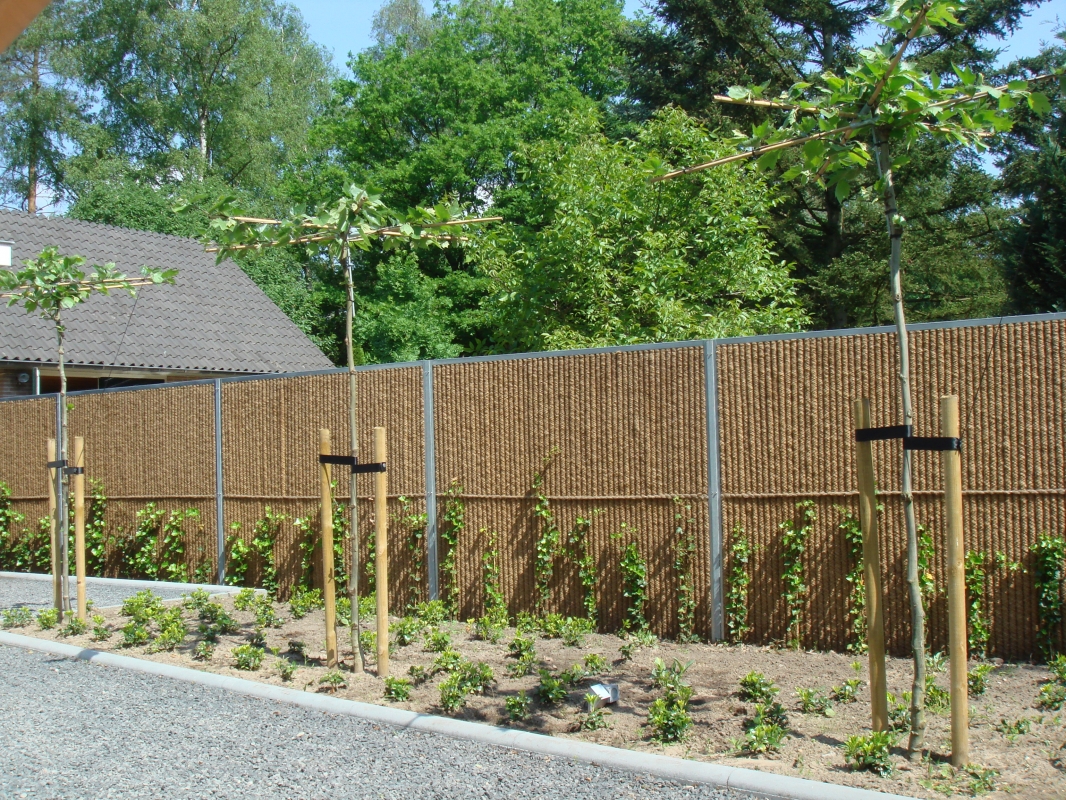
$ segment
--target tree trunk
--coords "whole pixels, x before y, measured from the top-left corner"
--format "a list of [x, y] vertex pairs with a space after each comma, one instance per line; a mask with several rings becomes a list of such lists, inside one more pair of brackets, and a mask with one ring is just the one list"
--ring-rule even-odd
[[[353, 657], [353, 669], [357, 672], [365, 672], [365, 655], [362, 648], [359, 602], [360, 539], [358, 534], [357, 479], [355, 471], [350, 470], [349, 498], [350, 530], [352, 551], [349, 582], [349, 597], [351, 605], [351, 617], [350, 632]], [[353, 328], [354, 306], [354, 286], [347, 244], [342, 246], [341, 266], [345, 274], [347, 299], [345, 338], [349, 384], [349, 404], [350, 454], [354, 460], [358, 458], [357, 399], [357, 390], [354, 357]]]
[[[911, 727], [908, 745], [908, 755], [911, 760], [917, 759], [924, 745], [925, 727], [924, 701], [926, 676], [924, 614], [918, 571], [917, 529], [913, 504], [911, 451], [903, 450], [901, 485], [907, 540], [907, 580], [912, 619], [911, 649], [914, 666], [911, 706]], [[902, 227], [898, 213], [889, 145], [886, 131], [874, 130], [874, 139], [878, 168], [883, 184], [885, 216], [890, 240], [890, 282], [899, 349], [899, 375], [903, 413], [903, 424], [909, 426], [913, 424], [910, 384], [909, 345], [904, 312], [901, 278], [901, 247]]]
[[207, 170], [208, 160], [208, 147], [207, 136], [208, 108], [200, 108], [198, 120], [199, 126], [199, 150], [202, 164], [201, 168], [200, 181], [203, 181]]
[[[28, 214], [36, 214], [37, 210], [38, 186], [39, 175], [37, 162], [38, 156], [37, 138], [39, 134], [36, 122], [31, 124], [29, 140], [29, 154], [27, 166], [27, 193], [26, 202]], [[32, 60], [31, 75], [32, 92], [35, 100], [40, 91], [40, 51], [35, 49]]]
[[[69, 562], [68, 546], [69, 540], [69, 517], [67, 504], [69, 476], [64, 467], [56, 469], [56, 489], [57, 539], [59, 550], [57, 565], [61, 572], [60, 581], [62, 596], [62, 613], [70, 611]], [[60, 423], [57, 439], [58, 460], [65, 465], [67, 458], [67, 441], [68, 423], [67, 400], [67, 383], [65, 369], [64, 330], [59, 313], [54, 318], [56, 330], [60, 387], [59, 403], [60, 407]]]

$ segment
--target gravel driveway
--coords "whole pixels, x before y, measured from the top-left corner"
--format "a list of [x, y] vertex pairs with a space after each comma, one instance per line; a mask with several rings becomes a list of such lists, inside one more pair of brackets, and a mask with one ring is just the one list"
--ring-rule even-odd
[[692, 786], [425, 733], [397, 730], [348, 716], [337, 716], [162, 678], [0, 645], [0, 719], [4, 725], [0, 753], [0, 798], [309, 798], [395, 798], [399, 800], [442, 798], [707, 798], [738, 800], [745, 795], [704, 786]]
[[[86, 581], [86, 596], [99, 608], [121, 605], [124, 599], [144, 588], [150, 588], [157, 594], [168, 600], [180, 598], [181, 594], [191, 592], [193, 587], [143, 581], [121, 581], [88, 577]], [[51, 576], [16, 577], [11, 573], [5, 573], [0, 576], [0, 609], [21, 606], [36, 610], [51, 607], [53, 598]], [[72, 596], [76, 589], [76, 581], [72, 575], [70, 582]], [[237, 591], [228, 586], [218, 591]]]

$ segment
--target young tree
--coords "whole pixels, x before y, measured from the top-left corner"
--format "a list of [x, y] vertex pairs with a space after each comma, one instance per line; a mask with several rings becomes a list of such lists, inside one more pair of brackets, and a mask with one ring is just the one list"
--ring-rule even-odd
[[[23, 268], [16, 271], [0, 269], [0, 299], [6, 298], [8, 306], [21, 305], [27, 313], [36, 313], [52, 322], [56, 333], [58, 365], [60, 381], [60, 424], [57, 432], [58, 460], [65, 464], [68, 451], [68, 414], [64, 340], [66, 331], [63, 319], [64, 312], [77, 306], [96, 294], [107, 295], [114, 291], [125, 291], [133, 295], [140, 286], [174, 283], [178, 270], [156, 270], [145, 267], [139, 277], [130, 278], [118, 272], [114, 264], [96, 265], [88, 275], [81, 269], [86, 260], [82, 257], [61, 255], [55, 246], [43, 250], [37, 258], [26, 260]], [[69, 539], [69, 522], [66, 501], [69, 476], [65, 469], [56, 470], [56, 528], [60, 549], [64, 607], [69, 601], [67, 543]]]
[[[913, 423], [908, 342], [901, 277], [901, 253], [904, 219], [898, 208], [894, 173], [923, 142], [931, 138], [953, 147], [987, 148], [987, 139], [1012, 127], [1008, 110], [1025, 101], [1034, 112], [1045, 113], [1050, 107], [1047, 97], [1021, 79], [1001, 86], [988, 85], [983, 76], [965, 67], [955, 67], [956, 80], [946, 85], [938, 73], [927, 71], [904, 59], [911, 46], [926, 36], [948, 41], [947, 31], [958, 24], [957, 13], [970, 10], [962, 0], [895, 0], [890, 10], [876, 20], [887, 29], [883, 44], [861, 51], [841, 75], [829, 70], [808, 81], [797, 82], [775, 99], [766, 99], [762, 87], [732, 87], [719, 101], [739, 104], [775, 115], [754, 126], [751, 135], [737, 134], [735, 142], [748, 149], [734, 155], [652, 177], [655, 182], [754, 157], [761, 169], [772, 170], [785, 158], [784, 180], [823, 186], [843, 202], [867, 169], [876, 168], [889, 241], [890, 288], [897, 331], [903, 423], [909, 427]], [[911, 646], [914, 664], [909, 752], [915, 758], [925, 743], [924, 694], [925, 681], [924, 618], [918, 572], [917, 533], [912, 494], [911, 452], [903, 450], [901, 489], [907, 535], [907, 578], [912, 621]]]
[[[301, 247], [312, 258], [323, 260], [342, 274], [346, 291], [345, 341], [349, 382], [349, 425], [351, 458], [358, 459], [355, 353], [353, 339], [355, 307], [352, 248], [366, 252], [376, 248], [389, 252], [407, 246], [445, 248], [463, 237], [450, 232], [467, 225], [495, 221], [501, 218], [458, 218], [457, 206], [416, 207], [406, 212], [397, 212], [387, 207], [379, 198], [352, 184], [343, 196], [330, 203], [319, 206], [312, 215], [295, 214], [284, 220], [245, 216], [236, 206], [233, 197], [218, 198], [209, 208], [210, 224], [203, 237], [209, 252], [215, 252], [220, 261], [230, 254], [279, 247]], [[349, 492], [350, 529], [352, 538], [352, 558], [348, 590], [352, 613], [350, 632], [352, 652], [358, 656], [354, 666], [360, 670], [365, 669], [360, 633], [358, 582], [360, 572], [356, 472], [350, 473]], [[191, 203], [181, 202], [177, 210], [192, 210]]]

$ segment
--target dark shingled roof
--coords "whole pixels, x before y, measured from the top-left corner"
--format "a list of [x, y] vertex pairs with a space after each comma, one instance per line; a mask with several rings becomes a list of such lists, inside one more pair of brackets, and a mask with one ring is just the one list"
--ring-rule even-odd
[[[220, 264], [195, 240], [56, 217], [44, 217], [0, 210], [0, 240], [12, 240], [12, 269], [38, 254], [47, 246], [57, 246], [62, 254], [85, 256], [88, 266], [113, 262], [124, 274], [137, 275], [143, 266], [179, 270], [175, 285], [142, 287], [134, 300], [126, 292], [94, 297], [64, 314], [66, 360], [73, 365], [99, 365], [146, 369], [193, 370], [248, 373], [289, 372], [328, 368], [334, 365], [231, 260]], [[0, 301], [0, 361], [56, 362], [54, 329], [50, 321]]]

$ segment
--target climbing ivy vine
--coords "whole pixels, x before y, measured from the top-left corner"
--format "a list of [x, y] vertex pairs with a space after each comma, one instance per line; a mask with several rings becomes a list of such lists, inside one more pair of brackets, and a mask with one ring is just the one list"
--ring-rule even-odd
[[850, 587], [848, 597], [848, 611], [850, 639], [847, 648], [850, 652], [863, 653], [867, 651], [866, 589], [864, 579], [863, 538], [859, 517], [850, 509], [839, 505], [834, 507], [842, 517], [838, 527], [843, 534], [848, 553], [849, 570], [844, 577]]
[[751, 545], [743, 526], [738, 521], [733, 527], [730, 552], [729, 586], [726, 599], [726, 617], [729, 640], [735, 644], [743, 642], [751, 628], [748, 622], [748, 591], [751, 580], [750, 567]]
[[532, 488], [536, 501], [533, 514], [540, 520], [540, 530], [535, 544], [534, 559], [535, 610], [538, 615], [543, 616], [549, 614], [551, 602], [551, 583], [554, 572], [554, 563], [560, 547], [561, 534], [551, 504], [543, 490], [545, 473], [560, 450], [556, 447], [552, 447], [542, 461], [542, 467], [533, 477]]
[[1056, 654], [1059, 629], [1063, 616], [1063, 600], [1062, 595], [1063, 565], [1066, 560], [1066, 539], [1060, 536], [1053, 536], [1042, 532], [1031, 549], [1034, 557], [1034, 580], [1037, 591], [1039, 621], [1037, 636], [1040, 649], [1045, 658], [1049, 660]]
[[459, 616], [458, 550], [462, 532], [465, 526], [465, 503], [462, 498], [463, 486], [456, 480], [452, 480], [447, 491], [444, 508], [442, 525], [439, 534], [444, 551], [440, 564], [441, 581], [440, 590], [441, 597], [450, 618], [454, 619]]
[[803, 610], [808, 592], [805, 576], [804, 559], [807, 540], [817, 518], [813, 501], [808, 500], [799, 502], [796, 507], [799, 513], [799, 520], [794, 519], [786, 520], [779, 525], [782, 531], [782, 545], [784, 596], [788, 617], [787, 622], [788, 646], [798, 650], [802, 645]]
[[695, 633], [696, 596], [695, 592], [693, 567], [696, 550], [696, 539], [692, 527], [695, 522], [690, 505], [677, 497], [672, 499], [675, 507], [675, 534], [674, 549], [675, 553], [674, 568], [677, 584], [677, 604], [678, 642], [695, 642], [700, 640]]

